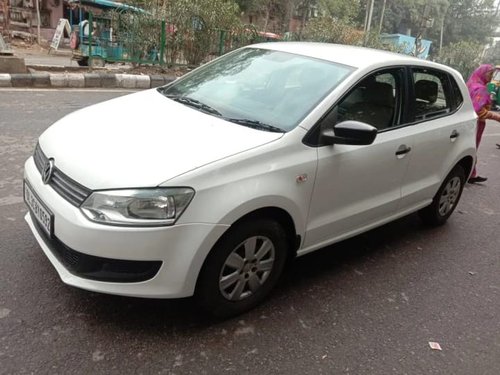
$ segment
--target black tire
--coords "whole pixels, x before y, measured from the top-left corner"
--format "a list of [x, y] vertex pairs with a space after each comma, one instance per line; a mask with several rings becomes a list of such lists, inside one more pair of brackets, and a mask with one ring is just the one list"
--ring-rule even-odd
[[[221, 318], [225, 318], [237, 315], [247, 311], [259, 304], [268, 295], [278, 282], [284, 268], [287, 257], [289, 241], [282, 226], [274, 220], [265, 218], [246, 221], [237, 224], [228, 231], [214, 247], [205, 261], [199, 276], [195, 296], [200, 306], [211, 315]], [[245, 244], [246, 244], [249, 252], [245, 254]]]
[[438, 226], [443, 225], [454, 211], [460, 199], [466, 180], [464, 169], [458, 164], [447, 176], [433, 199], [432, 203], [419, 211], [420, 217], [424, 223], [430, 226]]
[[105, 61], [102, 57], [98, 56], [92, 56], [92, 58], [88, 60], [90, 61], [90, 64], [89, 64], [91, 68], [101, 68], [105, 66]]
[[88, 66], [88, 58], [82, 58], [84, 59], [77, 60], [78, 65], [83, 67], [84, 66]]

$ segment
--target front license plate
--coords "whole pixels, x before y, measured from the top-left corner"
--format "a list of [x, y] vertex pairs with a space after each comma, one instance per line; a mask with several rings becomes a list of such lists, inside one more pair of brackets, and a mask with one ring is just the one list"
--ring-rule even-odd
[[45, 206], [32, 190], [28, 183], [25, 180], [24, 185], [24, 199], [30, 210], [32, 214], [45, 232], [46, 232], [49, 237], [52, 237], [53, 229], [53, 215]]

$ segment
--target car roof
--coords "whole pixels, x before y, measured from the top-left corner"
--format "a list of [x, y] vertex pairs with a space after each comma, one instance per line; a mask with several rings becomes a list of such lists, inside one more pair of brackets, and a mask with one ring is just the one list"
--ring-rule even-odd
[[325, 43], [307, 42], [273, 42], [269, 43], [262, 43], [249, 46], [255, 48], [259, 48], [287, 52], [330, 61], [358, 68], [366, 68], [386, 64], [395, 65], [393, 64], [415, 65], [439, 68], [451, 71], [452, 69], [446, 66], [418, 58], [402, 54], [363, 47]]

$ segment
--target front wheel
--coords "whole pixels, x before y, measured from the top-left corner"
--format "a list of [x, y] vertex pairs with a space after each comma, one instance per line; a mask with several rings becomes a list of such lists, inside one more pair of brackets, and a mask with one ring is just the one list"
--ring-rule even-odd
[[228, 317], [240, 314], [253, 308], [265, 298], [277, 283], [283, 271], [287, 255], [287, 249], [288, 243], [285, 231], [281, 225], [272, 219], [254, 219], [256, 220], [242, 222], [233, 227], [229, 231], [215, 246], [207, 258], [199, 276], [196, 293], [197, 299], [202, 308], [217, 317]]
[[448, 175], [434, 197], [432, 202], [430, 205], [419, 211], [419, 215], [424, 223], [433, 226], [443, 225], [445, 223], [456, 207], [461, 196], [466, 179], [464, 169], [458, 164]]

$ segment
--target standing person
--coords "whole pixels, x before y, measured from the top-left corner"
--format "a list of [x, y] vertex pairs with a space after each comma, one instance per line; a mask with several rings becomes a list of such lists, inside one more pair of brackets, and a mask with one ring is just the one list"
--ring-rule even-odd
[[[491, 97], [487, 89], [487, 85], [492, 78], [495, 68], [493, 65], [483, 64], [474, 71], [467, 82], [467, 85], [474, 108], [478, 116], [476, 139], [476, 149], [478, 149], [487, 119], [495, 120], [500, 122], [500, 114], [490, 110], [492, 103]], [[467, 182], [472, 183], [485, 182], [488, 178], [477, 175], [476, 170], [476, 166], [474, 166], [471, 176]]]

